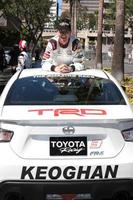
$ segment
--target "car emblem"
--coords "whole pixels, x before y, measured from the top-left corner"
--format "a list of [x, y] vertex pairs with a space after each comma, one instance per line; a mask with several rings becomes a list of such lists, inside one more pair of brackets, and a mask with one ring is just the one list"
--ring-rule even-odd
[[75, 130], [73, 126], [65, 126], [67, 127], [63, 127], [63, 129], [62, 129], [64, 133], [65, 134], [69, 135], [74, 134]]

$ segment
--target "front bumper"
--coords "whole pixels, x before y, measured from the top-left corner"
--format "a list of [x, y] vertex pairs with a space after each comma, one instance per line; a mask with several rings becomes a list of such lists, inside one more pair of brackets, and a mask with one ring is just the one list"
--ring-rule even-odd
[[15, 199], [32, 200], [45, 200], [48, 193], [49, 194], [74, 194], [72, 193], [79, 194], [87, 194], [89, 193], [91, 197], [90, 199], [96, 200], [103, 199], [109, 199], [116, 195], [121, 193], [125, 194], [129, 194], [129, 196], [133, 196], [133, 189], [132, 191], [133, 185], [133, 180], [129, 179], [109, 179], [107, 180], [99, 180], [79, 181], [58, 181], [60, 182], [54, 181], [10, 181], [5, 181], [0, 183], [0, 194], [1, 200], [5, 200], [9, 198], [6, 197], [11, 197], [16, 195], [18, 197]]

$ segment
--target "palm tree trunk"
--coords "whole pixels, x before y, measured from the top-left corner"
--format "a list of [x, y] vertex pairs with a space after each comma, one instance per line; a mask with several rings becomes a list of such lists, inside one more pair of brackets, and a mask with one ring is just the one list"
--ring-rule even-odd
[[116, 3], [116, 24], [115, 31], [114, 46], [113, 53], [112, 70], [112, 74], [119, 82], [123, 81], [124, 77], [124, 58], [125, 54], [124, 43], [124, 34], [125, 16], [125, 0], [117, 0]]
[[96, 55], [96, 68], [100, 68], [101, 70], [102, 66], [102, 37], [103, 21], [103, 12], [104, 0], [99, 0], [99, 6], [98, 21], [98, 31], [97, 40]]
[[72, 31], [73, 35], [77, 36], [77, 24], [76, 26], [77, 22], [77, 0], [70, 0], [70, 7], [71, 19], [71, 23]]

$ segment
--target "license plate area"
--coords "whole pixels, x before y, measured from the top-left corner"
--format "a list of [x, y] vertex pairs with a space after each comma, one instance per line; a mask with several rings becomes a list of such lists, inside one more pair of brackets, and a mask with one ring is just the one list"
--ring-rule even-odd
[[92, 200], [91, 194], [87, 193], [85, 194], [47, 194], [46, 196], [46, 200]]
[[87, 137], [50, 137], [50, 156], [86, 156], [87, 154]]

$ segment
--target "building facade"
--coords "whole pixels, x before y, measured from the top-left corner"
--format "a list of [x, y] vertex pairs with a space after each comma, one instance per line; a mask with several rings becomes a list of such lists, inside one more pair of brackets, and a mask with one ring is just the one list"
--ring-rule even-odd
[[[91, 13], [95, 13], [93, 12], [98, 11], [99, 4], [99, 0], [80, 0], [80, 5], [83, 7], [87, 8], [88, 12]], [[62, 12], [66, 11], [64, 10], [69, 10], [69, 3], [66, 3], [65, 0], [62, 0]], [[109, 3], [113, 0], [104, 0], [104, 3]]]
[[52, 0], [53, 3], [50, 9], [50, 13], [51, 17], [56, 17], [57, 13], [57, 0]]
[[53, 2], [51, 7], [50, 10], [50, 17], [51, 21], [47, 23], [46, 22], [44, 27], [47, 29], [53, 29], [54, 27], [54, 21], [56, 20], [58, 11], [57, 12], [58, 6], [57, 2], [58, 4], [58, 0], [52, 0], [52, 2]]
[[[88, 12], [91, 13], [92, 13], [98, 10], [98, 8], [99, 0], [80, 0], [80, 5], [86, 8], [87, 8]], [[63, 12], [69, 9], [69, 3], [66, 3], [65, 0], [62, 0], [62, 12]]]
[[82, 6], [86, 8], [87, 8], [87, 9], [89, 13], [93, 13], [98, 10], [99, 2], [99, 0], [80, 0], [81, 7]]

